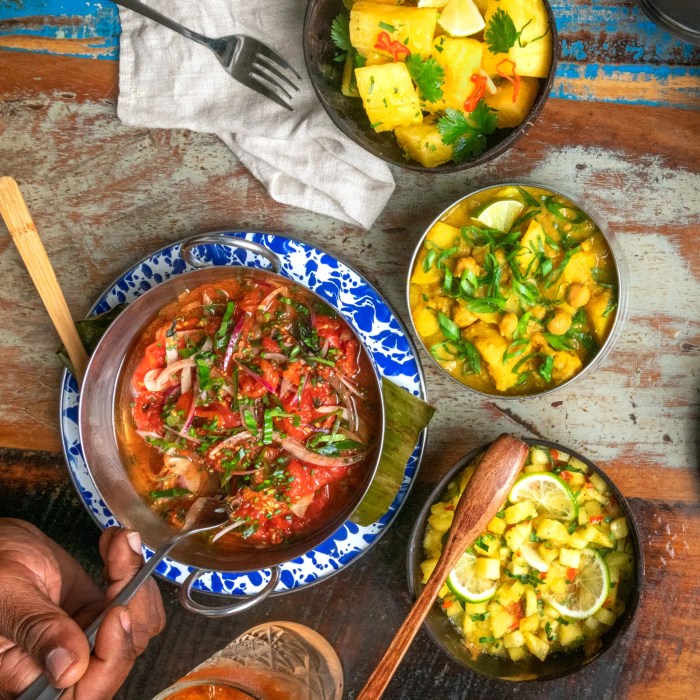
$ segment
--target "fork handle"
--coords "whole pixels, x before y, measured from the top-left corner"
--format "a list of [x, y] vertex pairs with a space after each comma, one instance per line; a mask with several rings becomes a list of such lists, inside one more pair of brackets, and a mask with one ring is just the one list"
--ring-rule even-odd
[[114, 3], [118, 5], [142, 15], [190, 39], [208, 47], [212, 49], [212, 39], [187, 28], [144, 4], [138, 0], [113, 0]]

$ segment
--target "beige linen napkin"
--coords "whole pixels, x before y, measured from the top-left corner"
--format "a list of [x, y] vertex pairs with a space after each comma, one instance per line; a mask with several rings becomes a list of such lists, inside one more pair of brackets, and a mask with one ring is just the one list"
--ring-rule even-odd
[[149, 128], [184, 128], [218, 135], [275, 199], [369, 229], [384, 207], [395, 186], [388, 166], [346, 138], [333, 124], [316, 97], [303, 61], [302, 28], [307, 0], [198, 0], [194, 2], [169, 2], [165, 0], [145, 0], [149, 6], [189, 28], [213, 38], [241, 32], [263, 41], [287, 60], [303, 78], [302, 89], [294, 98], [294, 112], [288, 111], [232, 79], [219, 64], [211, 50], [129, 10], [119, 8], [121, 28], [118, 116], [127, 125]]

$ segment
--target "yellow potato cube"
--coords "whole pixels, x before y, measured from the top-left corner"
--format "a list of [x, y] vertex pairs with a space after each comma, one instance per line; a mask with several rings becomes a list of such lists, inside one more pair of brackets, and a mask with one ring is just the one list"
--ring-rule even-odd
[[426, 236], [426, 240], [430, 241], [443, 250], [448, 249], [454, 246], [456, 241], [460, 240], [460, 229], [438, 220], [430, 229]]
[[[394, 57], [390, 51], [377, 48], [380, 33], [387, 33], [391, 41], [397, 41], [409, 48], [410, 52], [426, 57], [430, 56], [438, 12], [436, 8], [422, 8], [395, 6], [373, 2], [359, 1], [354, 3], [350, 15], [350, 42], [362, 56], [379, 54], [392, 61]], [[398, 54], [399, 59], [405, 59], [405, 54]]]
[[418, 334], [424, 338], [428, 337], [438, 332], [439, 326], [436, 314], [431, 309], [426, 306], [421, 305], [413, 312], [413, 318]]
[[522, 274], [534, 275], [538, 269], [537, 256], [535, 251], [545, 251], [545, 234], [541, 225], [533, 219], [530, 222], [526, 231], [523, 235], [520, 242], [520, 248], [516, 258], [518, 266]]
[[486, 369], [493, 380], [498, 391], [505, 391], [514, 386], [518, 379], [518, 375], [512, 371], [520, 358], [515, 357], [503, 362], [503, 357], [510, 343], [500, 334], [498, 327], [480, 320], [467, 327], [462, 336], [474, 344], [484, 362]]
[[455, 301], [452, 308], [452, 312], [451, 316], [456, 325], [462, 329], [467, 327], [478, 320], [478, 316], [467, 308], [467, 303], [461, 298]]
[[394, 131], [398, 144], [409, 157], [426, 167], [436, 167], [451, 160], [453, 156], [453, 146], [443, 142], [437, 124], [437, 116], [431, 115], [424, 119], [422, 123], [396, 127]]
[[410, 75], [404, 63], [398, 62], [357, 68], [355, 72], [358, 89], [371, 124], [375, 131], [380, 132], [394, 130], [396, 127], [421, 123], [423, 118], [419, 100]]
[[444, 70], [443, 96], [441, 100], [426, 103], [426, 107], [431, 111], [443, 111], [448, 108], [464, 111], [464, 103], [473, 94], [477, 84], [471, 80], [472, 75], [479, 72], [484, 51], [484, 44], [472, 38], [461, 38], [442, 35], [433, 40], [432, 56], [435, 60]]
[[513, 97], [515, 87], [511, 82], [504, 80], [498, 85], [496, 94], [486, 94], [485, 99], [486, 105], [497, 111], [497, 128], [514, 128], [523, 122], [532, 108], [539, 89], [538, 79], [525, 77], [520, 80], [519, 88], [515, 101]]

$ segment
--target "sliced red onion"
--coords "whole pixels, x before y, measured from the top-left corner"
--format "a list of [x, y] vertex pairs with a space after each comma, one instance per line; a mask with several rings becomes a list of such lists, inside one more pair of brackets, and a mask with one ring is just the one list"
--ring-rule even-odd
[[153, 369], [146, 373], [143, 380], [144, 385], [147, 390], [153, 392], [161, 391], [167, 387], [172, 381], [175, 374], [183, 369], [195, 366], [195, 361], [192, 357], [180, 360], [162, 369]]
[[343, 428], [339, 428], [338, 432], [342, 434], [350, 439], [360, 443], [364, 443], [361, 437], [355, 433], [349, 430]]
[[200, 349], [200, 352], [207, 352], [212, 350], [213, 346], [213, 342], [211, 337], [206, 337], [205, 341]]
[[368, 450], [363, 450], [352, 455], [341, 457], [332, 457], [320, 455], [305, 448], [302, 444], [290, 437], [282, 438], [278, 435], [273, 435], [273, 439], [277, 441], [288, 453], [304, 462], [321, 467], [342, 467], [351, 465], [360, 461], [366, 456]]
[[241, 334], [246, 316], [244, 313], [239, 319], [231, 334], [224, 356], [222, 364], [223, 371], [226, 373]]
[[312, 329], [316, 329], [317, 324], [316, 319], [316, 314], [311, 303], [307, 307], [309, 311], [309, 319], [310, 325]]
[[170, 335], [166, 335], [165, 340], [165, 347], [166, 365], [168, 366], [177, 362], [179, 358], [177, 333], [176, 332]]
[[288, 362], [288, 356], [281, 353], [269, 352], [265, 352], [264, 357], [266, 359], [278, 362]]
[[273, 299], [280, 293], [286, 289], [285, 285], [281, 285], [277, 287], [265, 297], [263, 298], [258, 306], [258, 311], [266, 311], [270, 304]]
[[341, 381], [342, 377], [340, 377], [333, 372], [329, 372], [329, 382], [337, 393], [341, 401], [347, 410], [347, 421], [351, 430], [355, 431], [358, 427], [358, 420], [357, 413], [353, 399], [348, 392], [344, 383]]
[[249, 431], [243, 429], [243, 431], [227, 438], [213, 448], [209, 453], [210, 458], [216, 455], [221, 450], [233, 447], [240, 443], [253, 437]]
[[320, 406], [315, 409], [317, 413], [324, 415], [339, 412], [344, 420], [348, 421], [348, 413], [347, 409], [339, 405], [329, 405], [327, 406]]
[[147, 438], [156, 439], [162, 439], [162, 435], [153, 431], [146, 431], [136, 430], [136, 433], [141, 437], [145, 439]]
[[201, 440], [192, 436], [188, 434], [183, 434], [173, 429], [168, 426], [164, 426], [164, 430], [174, 433], [177, 436], [185, 439], [197, 445], [201, 444]]
[[330, 342], [328, 338], [327, 338], [324, 343], [321, 349], [319, 354], [321, 358], [326, 358], [330, 346]]
[[346, 377], [340, 373], [339, 377], [340, 379], [350, 392], [361, 398], [364, 398], [363, 395], [356, 385]]
[[187, 368], [182, 371], [181, 375], [180, 384], [180, 391], [181, 395], [188, 393], [192, 388], [192, 375], [193, 373], [190, 368]]
[[273, 394], [277, 395], [276, 389], [268, 382], [262, 377], [248, 368], [248, 367], [243, 364], [239, 362], [234, 358], [236, 365], [248, 375], [257, 381], [269, 392]]
[[235, 520], [224, 527], [220, 530], [211, 538], [211, 542], [214, 542], [221, 537], [230, 531], [241, 525], [246, 521], [243, 520]]
[[283, 376], [280, 384], [278, 396], [282, 399], [289, 391], [294, 389], [294, 385], [288, 380]]
[[315, 494], [313, 492], [302, 497], [297, 501], [289, 506], [290, 509], [293, 514], [300, 518], [303, 517], [307, 509], [313, 500]]

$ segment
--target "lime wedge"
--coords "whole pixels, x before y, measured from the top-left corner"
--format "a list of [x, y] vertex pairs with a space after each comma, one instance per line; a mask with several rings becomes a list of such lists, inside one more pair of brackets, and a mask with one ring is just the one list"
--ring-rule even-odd
[[473, 218], [488, 227], [504, 232], [509, 232], [518, 216], [520, 215], [524, 205], [519, 201], [505, 199], [507, 200], [498, 200], [487, 206]]
[[523, 501], [530, 501], [534, 502], [539, 513], [546, 512], [549, 516], [557, 519], [570, 521], [578, 517], [578, 506], [571, 490], [560, 478], [549, 472], [537, 472], [527, 474], [518, 479], [509, 494], [508, 499], [512, 504]]
[[485, 26], [484, 20], [478, 8], [473, 0], [449, 0], [443, 9], [437, 22], [445, 32], [454, 37], [464, 37], [473, 35], [483, 30]]
[[600, 554], [592, 549], [584, 549], [581, 553], [581, 560], [574, 582], [569, 584], [565, 594], [555, 594], [551, 592], [543, 592], [543, 596], [551, 606], [564, 616], [579, 619], [591, 616], [601, 608], [609, 593], [610, 583], [608, 567]]
[[471, 552], [465, 552], [460, 558], [448, 577], [446, 583], [448, 587], [461, 602], [482, 602], [492, 597], [497, 589], [497, 582], [476, 576], [475, 569], [477, 559]]

